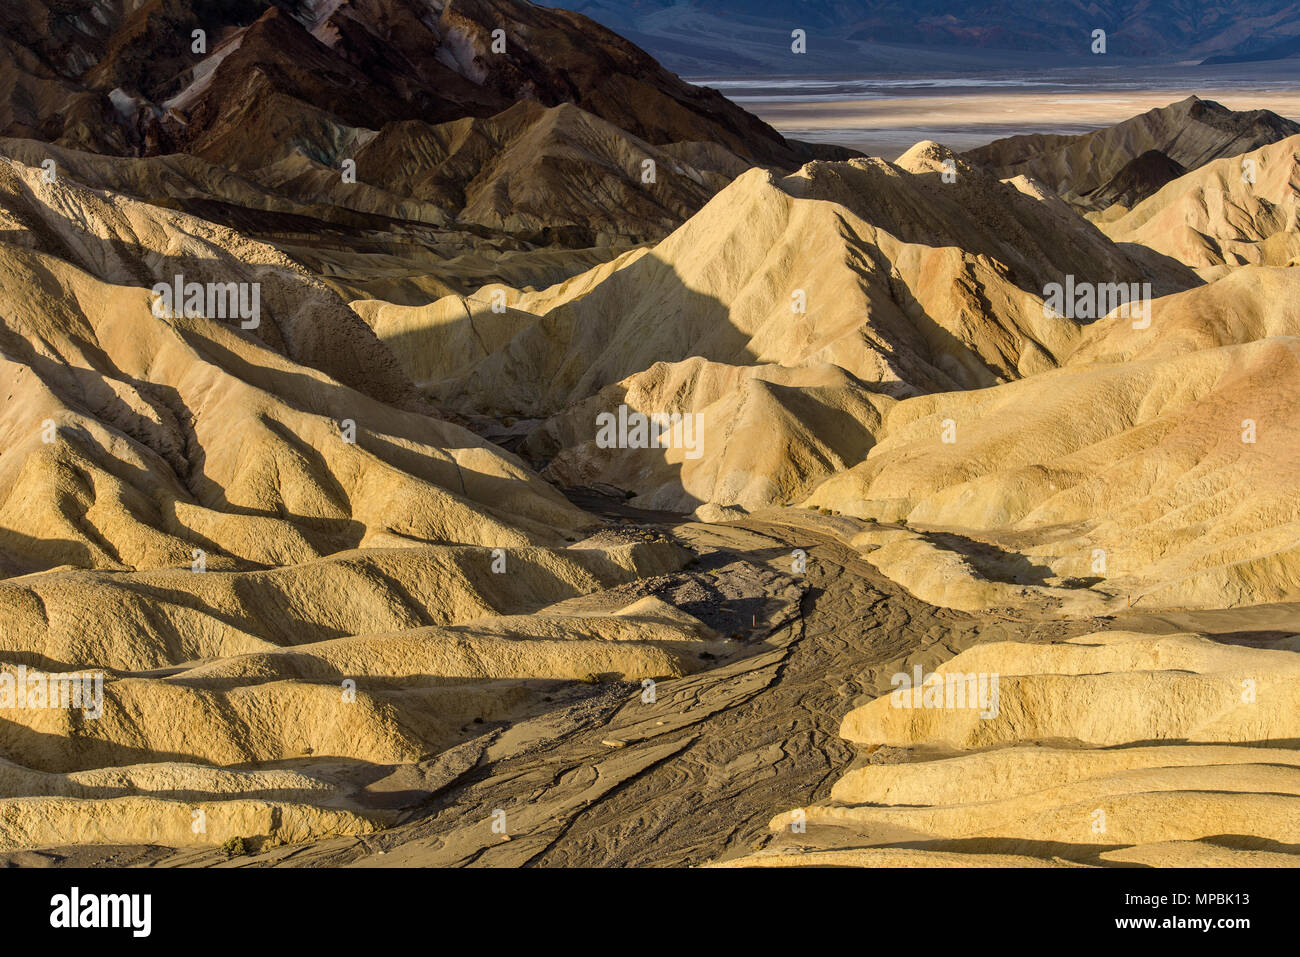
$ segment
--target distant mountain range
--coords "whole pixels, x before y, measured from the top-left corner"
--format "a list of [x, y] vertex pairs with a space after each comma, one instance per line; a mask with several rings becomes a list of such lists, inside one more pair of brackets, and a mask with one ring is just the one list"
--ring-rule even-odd
[[[1221, 63], [1293, 57], [1300, 53], [1300, 5], [1284, 0], [1230, 4], [1217, 0], [1094, 0], [1073, 0], [960, 3], [947, 0], [812, 0], [797, 4], [767, 0], [544, 0], [544, 5], [577, 10], [635, 41], [672, 70], [697, 74], [776, 72], [787, 74], [991, 68], [1091, 58], [1091, 33], [1099, 28], [1107, 32], [1107, 53], [1115, 57]], [[791, 55], [789, 33], [796, 28], [808, 31], [807, 55]]]

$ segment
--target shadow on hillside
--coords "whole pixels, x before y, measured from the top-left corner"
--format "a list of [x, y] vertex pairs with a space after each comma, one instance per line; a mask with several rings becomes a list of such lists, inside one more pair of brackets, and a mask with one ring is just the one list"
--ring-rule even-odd
[[1062, 587], [1089, 587], [1104, 580], [1100, 577], [1061, 581], [1059, 574], [1049, 566], [1035, 563], [1025, 555], [952, 532], [924, 531], [912, 529], [923, 539], [941, 549], [960, 555], [985, 579], [1006, 584], [1021, 585], [1050, 586], [1053, 582]]

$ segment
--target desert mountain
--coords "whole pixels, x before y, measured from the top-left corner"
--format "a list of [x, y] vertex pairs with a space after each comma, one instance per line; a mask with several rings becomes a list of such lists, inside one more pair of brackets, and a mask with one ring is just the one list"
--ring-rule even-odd
[[[502, 719], [538, 706], [549, 691], [603, 675], [629, 680], [685, 674], [731, 650], [706, 626], [665, 603], [619, 588], [680, 569], [690, 554], [660, 535], [603, 530], [511, 454], [432, 414], [364, 323], [315, 279], [274, 250], [200, 219], [63, 179], [45, 183], [41, 170], [3, 159], [0, 164], [0, 295], [3, 407], [0, 411], [0, 605], [5, 606], [0, 670], [42, 682], [91, 671], [104, 683], [101, 715], [63, 708], [7, 710], [0, 743], [8, 787], [0, 843], [9, 848], [65, 841], [211, 843], [254, 832], [271, 843], [368, 830], [392, 818], [393, 808], [363, 791], [375, 768], [408, 764], [461, 742], [477, 721]], [[160, 314], [149, 280], [174, 272], [189, 280], [260, 284], [266, 306], [255, 329], [202, 310]], [[209, 816], [207, 831], [190, 829], [196, 807]]]
[[1184, 167], [1159, 150], [1151, 149], [1127, 163], [1109, 182], [1092, 192], [1088, 198], [1088, 203], [1096, 209], [1109, 210], [1117, 206], [1129, 208], [1187, 172]]
[[[1135, 247], [1123, 251], [1057, 199], [1021, 183], [1001, 183], [934, 144], [921, 144], [894, 165], [877, 159], [811, 164], [784, 179], [758, 169], [742, 175], [662, 243], [543, 291], [528, 294], [489, 288], [420, 308], [355, 303], [414, 380], [442, 405], [464, 413], [526, 420], [512, 430], [534, 461], [551, 463], [550, 476], [571, 484], [599, 483], [635, 490], [649, 507], [689, 510], [702, 503], [749, 508], [796, 500], [811, 482], [849, 464], [871, 444], [879, 411], [895, 397], [993, 385], [1052, 368], [1070, 351], [1081, 323], [1044, 313], [1045, 288], [1069, 274], [1115, 284], [1150, 279], [1163, 293], [1196, 284], [1191, 272]], [[595, 416], [623, 405], [649, 412], [702, 414], [712, 425], [700, 457], [597, 448]], [[745, 441], [736, 419], [777, 422], [778, 442], [759, 447]], [[1039, 235], [1070, 235], [1070, 242], [1036, 243]]]
[[1131, 210], [1117, 209], [1095, 219], [1101, 229], [1118, 243], [1139, 244], [1194, 267], [1204, 278], [1213, 279], [1241, 265], [1287, 266], [1300, 262], [1300, 234], [1297, 219], [1297, 190], [1300, 186], [1300, 136], [1295, 136], [1238, 156], [1217, 160], [1171, 182]]
[[[296, 147], [314, 160], [333, 166], [339, 150], [367, 130], [410, 119], [431, 123], [498, 114], [523, 98], [548, 106], [573, 104], [654, 145], [682, 142], [716, 142], [752, 161], [789, 166], [811, 157], [810, 148], [793, 145], [715, 92], [689, 86], [626, 40], [580, 15], [509, 0], [437, 0], [426, 5], [397, 0], [365, 0], [325, 4], [293, 0], [248, 0], [220, 6], [187, 0], [128, 9], [84, 0], [56, 5], [27, 0], [23, 14], [8, 21], [7, 42], [20, 54], [8, 67], [13, 82], [43, 94], [22, 99], [22, 112], [12, 115], [3, 133], [103, 152], [183, 152], [220, 160], [239, 152], [246, 166], [270, 162], [264, 151]], [[202, 29], [205, 41], [196, 52], [193, 31]], [[52, 29], [33, 28], [43, 19]]]
[[1130, 206], [1152, 194], [1186, 170], [1193, 170], [1219, 159], [1244, 153], [1300, 133], [1300, 126], [1267, 110], [1239, 112], [1193, 96], [1108, 128], [1074, 136], [1034, 134], [1009, 137], [967, 152], [966, 159], [1003, 178], [1023, 175], [1042, 183], [1082, 210], [1102, 210], [1118, 201]]
[[[518, 236], [454, 220], [454, 212], [361, 183], [342, 184], [337, 174], [297, 156], [257, 172], [255, 180], [184, 154], [142, 158], [118, 158], [60, 148], [30, 140], [0, 140], [0, 154], [32, 167], [47, 167], [65, 181], [111, 192], [163, 210], [152, 214], [166, 220], [174, 210], [272, 248], [345, 300], [379, 295], [396, 302], [424, 302], [456, 292], [467, 292], [496, 281], [519, 287], [550, 285], [617, 256], [640, 230], [663, 231], [663, 225], [613, 214], [605, 217], [613, 232], [601, 238], [614, 245], [572, 248], [564, 245], [598, 238], [586, 225], [574, 226], [561, 210], [551, 209], [553, 223]], [[710, 175], [674, 162], [666, 175], [684, 174], [663, 184], [663, 204], [647, 194], [641, 207], [662, 218], [684, 194], [696, 189], [696, 181], [710, 182]]]
[[[417, 122], [388, 126], [354, 153], [360, 179], [396, 195], [406, 195], [444, 210], [459, 223], [476, 225], [511, 234], [566, 233], [564, 245], [590, 246], [660, 239], [701, 207], [719, 189], [749, 167], [746, 162], [720, 146], [710, 151], [655, 147], [568, 103], [547, 109], [532, 101], [524, 101], [491, 119], [468, 119], [433, 127]], [[693, 158], [698, 166], [683, 161], [684, 155]], [[345, 191], [331, 183], [334, 194]]]
[[[322, 531], [331, 523], [355, 546], [366, 525], [346, 490], [348, 483], [388, 474], [395, 465], [423, 460], [412, 493], [425, 481], [453, 491], [444, 504], [452, 509], [475, 471], [468, 461], [493, 451], [464, 431], [432, 418], [400, 376], [387, 349], [329, 291], [267, 247], [259, 247], [202, 221], [61, 183], [41, 183], [40, 171], [6, 164], [4, 185], [9, 218], [3, 265], [9, 360], [29, 370], [28, 398], [11, 397], [15, 445], [10, 488], [40, 488], [41, 461], [65, 446], [44, 441], [38, 423], [69, 416], [70, 436], [83, 436], [78, 417], [108, 418], [107, 432], [89, 426], [80, 486], [48, 482], [49, 521], [76, 523], [92, 502], [122, 524], [118, 532], [89, 526], [62, 547], [94, 557], [91, 566], [147, 567], [178, 562], [190, 550], [171, 533], [156, 537], [141, 526], [167, 525], [176, 494], [183, 499], [203, 482], [213, 505], [236, 505], [228, 526], [214, 514], [209, 523], [233, 531], [244, 514], [276, 515], [286, 538], [269, 530], [237, 532], [224, 551], [255, 561], [274, 561], [242, 552], [235, 539], [282, 559], [303, 554], [290, 516], [299, 516]], [[183, 314], [160, 322], [152, 282], [177, 275], [197, 284], [215, 279], [259, 285], [264, 305], [255, 328], [240, 329], [241, 321]], [[364, 436], [366, 411], [391, 423], [376, 448], [395, 457], [386, 464], [340, 464], [362, 453], [367, 440], [329, 442], [324, 453], [306, 453], [319, 443], [301, 436], [338, 430], [339, 419], [352, 418]], [[54, 539], [26, 526], [45, 520], [30, 500], [7, 520], [8, 529], [35, 542]], [[312, 490], [300, 498], [282, 464], [260, 479], [249, 461], [272, 463], [297, 459]], [[549, 489], [538, 485], [541, 523], [552, 523], [563, 505]], [[89, 463], [96, 463], [118, 495], [95, 497]], [[187, 430], [206, 420], [214, 430], [211, 437], [191, 438]], [[61, 504], [63, 493], [92, 495], [79, 507]], [[130, 450], [138, 470], [128, 473], [115, 459]], [[518, 467], [505, 459], [487, 471], [514, 475]], [[285, 447], [286, 454], [254, 452], [262, 442]], [[178, 251], [171, 258], [153, 251], [171, 246]], [[436, 524], [439, 509], [419, 509]], [[406, 403], [407, 414], [382, 402]], [[302, 453], [287, 450], [305, 441]]]
[[[157, 283], [174, 284], [177, 275], [189, 282], [245, 283], [245, 305], [258, 307], [255, 319], [248, 328], [253, 336], [290, 359], [310, 365], [386, 401], [418, 404], [418, 398], [395, 368], [392, 355], [329, 288], [274, 248], [251, 240], [233, 230], [184, 214], [122, 196], [91, 190], [69, 179], [47, 182], [44, 170], [0, 159], [0, 216], [6, 248], [16, 256], [25, 251], [58, 260], [104, 283], [144, 294]], [[23, 302], [22, 285], [16, 285], [5, 292]], [[50, 295], [43, 307], [56, 309], [57, 297]], [[257, 286], [257, 303], [251, 301], [251, 288]]]
[[[545, 287], [610, 259], [634, 244], [662, 239], [729, 181], [755, 163], [790, 170], [813, 156], [848, 156], [849, 152], [792, 143], [715, 92], [687, 85], [629, 42], [578, 15], [507, 0], [450, 0], [427, 5], [406, 0], [351, 0], [339, 3], [257, 0], [221, 5], [186, 0], [128, 8], [82, 0], [54, 5], [32, 0], [0, 24], [0, 38], [14, 55], [0, 66], [12, 95], [0, 119], [3, 154], [32, 166], [51, 164], [83, 183], [189, 213], [274, 246], [346, 298], [379, 298], [413, 305], [498, 282], [516, 288]], [[125, 157], [121, 163], [97, 161], [94, 154]]]
[[[937, 147], [925, 147], [894, 165], [878, 160], [811, 164], [785, 179], [758, 169], [745, 174], [651, 252], [631, 258], [579, 297], [564, 298], [563, 288], [528, 299], [540, 319], [464, 371], [443, 367], [446, 384], [424, 383], [447, 400], [480, 395], [501, 414], [542, 416], [661, 361], [677, 361], [692, 355], [730, 364], [833, 362], [857, 377], [896, 394], [984, 385], [1050, 365], [1072, 339], [1077, 324], [1047, 319], [1042, 308], [1043, 288], [1068, 272], [1110, 282], [1130, 282], [1145, 274], [1145, 260], [1135, 260], [1074, 214], [965, 166], [952, 184], [944, 182]], [[1076, 240], [1024, 251], [1022, 241], [1032, 230], [1072, 230]], [[1172, 265], [1156, 275], [1157, 288], [1168, 291], [1196, 283], [1190, 272]], [[396, 352], [407, 357], [423, 350], [408, 327]]]
[[969, 608], [1008, 603], [1041, 587], [1046, 598], [1094, 607], [1207, 607], [1278, 600], [1295, 591], [1300, 574], [1295, 489], [1298, 463], [1291, 433], [1300, 329], [1294, 307], [1300, 270], [1249, 268], [1213, 284], [1155, 301], [1149, 328], [1133, 329], [1133, 319], [1116, 315], [1087, 329], [1063, 368], [985, 390], [914, 398], [890, 408], [877, 442], [862, 464], [823, 483], [808, 503], [883, 522], [906, 521], [907, 529], [864, 533], [861, 540], [872, 562], [930, 601]]

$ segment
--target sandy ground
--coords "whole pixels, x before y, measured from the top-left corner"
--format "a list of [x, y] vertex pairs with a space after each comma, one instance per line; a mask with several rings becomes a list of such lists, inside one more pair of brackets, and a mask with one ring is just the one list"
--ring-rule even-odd
[[1077, 133], [1115, 124], [1151, 109], [1169, 105], [1193, 93], [1236, 110], [1268, 109], [1292, 119], [1300, 119], [1300, 91], [1198, 88], [1194, 90], [1169, 88], [1134, 91], [1107, 90], [1099, 93], [1004, 91], [989, 93], [951, 93], [821, 102], [808, 100], [743, 98], [742, 105], [787, 135], [798, 139], [844, 145], [892, 160], [921, 139], [932, 139], [961, 152], [1005, 136], [1027, 133]]

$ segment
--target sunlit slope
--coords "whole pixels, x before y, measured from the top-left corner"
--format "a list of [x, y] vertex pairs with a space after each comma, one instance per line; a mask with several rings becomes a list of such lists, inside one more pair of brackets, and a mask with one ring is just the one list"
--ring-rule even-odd
[[[1086, 584], [1101, 605], [1116, 599], [1158, 606], [1216, 606], [1283, 599], [1300, 585], [1296, 497], [1300, 468], [1294, 429], [1300, 350], [1292, 307], [1298, 280], [1296, 270], [1259, 270], [1156, 302], [1148, 329], [1135, 330], [1131, 319], [1117, 316], [1093, 327], [1065, 368], [990, 389], [915, 398], [891, 407], [883, 422], [883, 436], [859, 465], [824, 482], [807, 503], [881, 521], [907, 520], [914, 531], [865, 537], [875, 562], [931, 600], [977, 608], [1004, 600], [1007, 590], [996, 582], [973, 585], [969, 573], [980, 566], [978, 547], [943, 535], [954, 533], [993, 543], [1006, 553], [999, 581], [1030, 585]], [[934, 549], [950, 549], [960, 557], [945, 570]]]
[[[840, 733], [869, 752], [883, 748], [901, 757], [853, 769], [835, 783], [828, 802], [778, 816], [770, 823], [777, 840], [770, 849], [735, 862], [745, 867], [875, 863], [909, 866], [1022, 866], [1027, 863], [1171, 866], [1295, 866], [1300, 779], [1294, 683], [1300, 657], [1295, 651], [1230, 647], [1196, 635], [1149, 636], [1118, 632], [1091, 635], [1058, 644], [993, 643], [969, 649], [937, 669], [924, 699], [907, 690], [881, 696], [847, 714]], [[997, 697], [958, 699], [956, 686], [994, 688]]]

